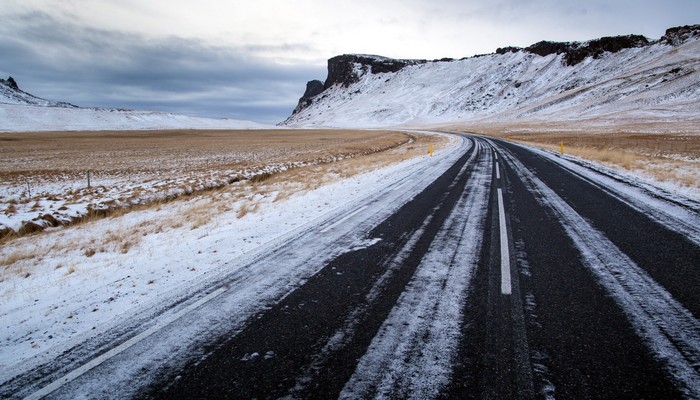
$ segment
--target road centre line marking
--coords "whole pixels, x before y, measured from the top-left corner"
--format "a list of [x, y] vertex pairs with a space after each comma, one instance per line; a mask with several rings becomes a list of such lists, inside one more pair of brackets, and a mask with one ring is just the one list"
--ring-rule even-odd
[[509, 247], [507, 234], [505, 214], [503, 200], [502, 189], [498, 187], [497, 191], [499, 215], [500, 235], [501, 270], [501, 291], [503, 295], [510, 295], [512, 291], [511, 285], [510, 264]]
[[190, 312], [220, 295], [228, 289], [222, 287], [220, 288], [174, 314], [160, 321], [155, 325], [114, 348], [99, 356], [48, 385], [24, 398], [24, 400], [35, 399], [39, 399], [53, 392], [68, 383], [78, 378], [92, 369], [98, 366], [105, 361], [119, 354], [180, 318]]
[[497, 179], [500, 179], [499, 165], [497, 161], [495, 164], [496, 171], [496, 175]]
[[320, 233], [325, 233], [339, 225], [347, 220], [353, 216], [359, 213], [368, 207], [367, 205], [361, 207], [353, 212], [347, 215], [343, 218], [337, 221], [336, 222], [320, 231]]

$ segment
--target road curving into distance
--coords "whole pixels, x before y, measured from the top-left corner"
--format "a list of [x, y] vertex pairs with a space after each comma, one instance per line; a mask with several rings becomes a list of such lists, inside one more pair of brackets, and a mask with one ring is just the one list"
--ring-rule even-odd
[[242, 398], [364, 399], [368, 398], [505, 399], [564, 398], [609, 399], [631, 398], [700, 399], [700, 204], [637, 183], [615, 173], [568, 158], [508, 142], [465, 134], [454, 151], [420, 169], [407, 174], [334, 216], [319, 220], [245, 261], [247, 266], [202, 286], [194, 299], [175, 302], [166, 320], [141, 321], [131, 334], [114, 335], [111, 346], [95, 351], [75, 351], [74, 362], [47, 364], [44, 369], [1, 385], [0, 394], [18, 398]]

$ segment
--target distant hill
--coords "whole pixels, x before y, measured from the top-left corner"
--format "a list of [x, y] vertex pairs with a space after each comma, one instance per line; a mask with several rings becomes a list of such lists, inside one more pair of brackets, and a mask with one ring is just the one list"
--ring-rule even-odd
[[254, 122], [229, 119], [215, 119], [192, 117], [170, 113], [149, 111], [97, 108], [82, 108], [66, 102], [55, 102], [35, 96], [20, 89], [18, 83], [10, 76], [8, 79], [0, 79], [0, 131], [54, 131], [77, 130], [143, 130], [166, 129], [263, 129], [272, 127]]
[[363, 127], [423, 125], [460, 122], [533, 120], [571, 120], [594, 119], [602, 121], [617, 121], [621, 119], [662, 121], [700, 118], [700, 25], [670, 28], [662, 38], [653, 41], [638, 35], [606, 37], [586, 42], [561, 43], [542, 41], [526, 48], [509, 47], [498, 49], [495, 53], [456, 60], [397, 60], [373, 55], [341, 55], [328, 60], [328, 75], [325, 82], [311, 80], [295, 111], [283, 124], [291, 126], [334, 126]]

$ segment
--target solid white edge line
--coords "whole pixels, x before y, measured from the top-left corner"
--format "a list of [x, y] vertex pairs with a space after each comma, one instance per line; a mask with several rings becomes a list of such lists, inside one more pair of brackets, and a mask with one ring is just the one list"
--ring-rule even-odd
[[320, 233], [325, 233], [344, 222], [348, 219], [362, 211], [368, 207], [369, 206], [363, 206], [358, 209], [342, 218], [331, 225], [327, 227], [320, 231]]
[[80, 367], [74, 370], [39, 390], [24, 398], [24, 400], [39, 399], [51, 393], [66, 384], [76, 379], [105, 361], [119, 354], [163, 328], [181, 317], [222, 294], [227, 289], [222, 287], [176, 313], [160, 321], [155, 325], [118, 346], [97, 357]]
[[501, 291], [503, 295], [510, 295], [512, 290], [511, 285], [510, 264], [509, 247], [506, 227], [506, 223], [502, 192], [501, 188], [497, 188], [498, 202], [499, 217], [500, 233], [500, 241], [501, 263]]

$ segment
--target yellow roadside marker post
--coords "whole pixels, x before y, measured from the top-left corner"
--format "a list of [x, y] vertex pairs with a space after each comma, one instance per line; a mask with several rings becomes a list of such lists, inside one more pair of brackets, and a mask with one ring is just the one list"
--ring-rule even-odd
[[563, 155], [564, 153], [564, 145], [563, 141], [561, 142], [560, 143], [560, 154]]
[[429, 149], [429, 154], [431, 158], [433, 155], [433, 146], [434, 145], [430, 144]]

